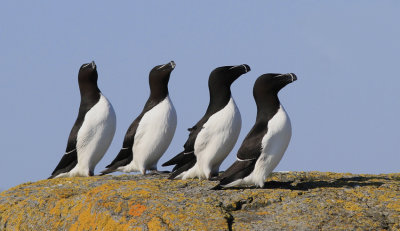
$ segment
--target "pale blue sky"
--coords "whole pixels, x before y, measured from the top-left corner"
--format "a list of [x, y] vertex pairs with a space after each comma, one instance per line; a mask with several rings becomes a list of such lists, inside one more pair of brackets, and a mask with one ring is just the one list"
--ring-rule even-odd
[[1, 1], [0, 6], [0, 63], [1, 131], [0, 190], [25, 182], [47, 178], [63, 155], [70, 130], [76, 118], [80, 99], [76, 75], [81, 64], [95, 60], [98, 67], [99, 87], [112, 103], [117, 115], [117, 131], [109, 150], [96, 168], [96, 174], [111, 162], [120, 149], [126, 129], [141, 110], [148, 96], [148, 73], [153, 66], [174, 60], [177, 64], [169, 83], [170, 95], [178, 114], [178, 126], [172, 143], [160, 161], [159, 165], [181, 151], [188, 134], [187, 129], [196, 123], [205, 112], [208, 102], [207, 80], [212, 69], [219, 66], [245, 63], [251, 66], [252, 71], [238, 79], [232, 86], [232, 92], [242, 115], [243, 124], [238, 143], [221, 168], [226, 168], [234, 161], [238, 147], [255, 121], [255, 105], [252, 95], [252, 87], [257, 77], [267, 72], [296, 73], [298, 80], [281, 91], [280, 98], [292, 121], [293, 135], [288, 150], [275, 171], [327, 171], [361, 173], [382, 173], [399, 172], [400, 154], [399, 140], [400, 84], [399, 68], [400, 54], [400, 1], [342, 1], [135, 1], [17, 1]]

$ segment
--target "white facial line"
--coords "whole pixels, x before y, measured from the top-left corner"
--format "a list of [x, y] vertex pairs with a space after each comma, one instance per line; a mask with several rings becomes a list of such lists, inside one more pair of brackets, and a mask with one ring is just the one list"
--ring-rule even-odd
[[158, 69], [158, 70], [166, 66], [168, 64], [165, 64], [163, 65], [156, 69]]
[[241, 65], [232, 66], [232, 67], [228, 69], [230, 70], [240, 66], [244, 66], [247, 73], [247, 69], [245, 65], [243, 64]]
[[195, 152], [193, 151], [189, 152], [185, 152], [182, 154], [190, 154]]
[[69, 154], [75, 151], [76, 149], [71, 150], [73, 151], [67, 152], [64, 154]]
[[81, 68], [84, 68], [91, 64], [92, 63], [89, 63], [85, 65]]
[[130, 148], [121, 148], [121, 150], [125, 150]]

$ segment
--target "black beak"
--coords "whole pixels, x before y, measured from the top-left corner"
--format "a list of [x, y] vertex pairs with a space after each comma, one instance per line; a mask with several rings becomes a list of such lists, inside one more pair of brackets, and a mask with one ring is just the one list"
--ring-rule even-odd
[[162, 70], [165, 69], [165, 70], [169, 69], [167, 70], [172, 70], [174, 69], [176, 65], [174, 61], [172, 61], [166, 64], [162, 65], [156, 69]]
[[284, 78], [285, 80], [286, 81], [290, 83], [293, 82], [297, 80], [297, 76], [293, 73], [289, 73], [285, 74], [282, 74], [275, 77], [276, 78]]
[[297, 76], [293, 73], [288, 73], [287, 76], [288, 74], [291, 78], [291, 82], [293, 82], [297, 80]]
[[244, 74], [248, 72], [252, 70], [251, 69], [250, 66], [246, 64], [241, 64], [243, 65], [237, 65], [230, 68], [231, 69], [236, 69], [241, 71], [243, 75]]
[[170, 65], [172, 69], [174, 69], [176, 65], [174, 61], [172, 61], [168, 64]]

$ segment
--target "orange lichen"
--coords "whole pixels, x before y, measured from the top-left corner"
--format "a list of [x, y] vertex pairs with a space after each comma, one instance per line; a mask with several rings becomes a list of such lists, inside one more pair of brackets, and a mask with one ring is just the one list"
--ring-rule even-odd
[[267, 215], [271, 213], [267, 211], [259, 211], [261, 212], [256, 212], [257, 215]]
[[142, 214], [146, 209], [147, 208], [143, 205], [139, 204], [134, 204], [136, 205], [131, 205], [129, 210], [128, 214], [132, 216], [141, 216]]

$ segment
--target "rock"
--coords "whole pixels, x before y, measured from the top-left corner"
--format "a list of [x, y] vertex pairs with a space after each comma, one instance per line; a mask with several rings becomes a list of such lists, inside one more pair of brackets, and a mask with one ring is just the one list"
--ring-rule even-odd
[[0, 230], [396, 230], [400, 229], [400, 174], [358, 175], [335, 173], [307, 172], [289, 172], [287, 173], [274, 173], [268, 180], [263, 189], [253, 188], [239, 188], [215, 191], [210, 189], [218, 182], [199, 180], [168, 180], [165, 175], [132, 175], [53, 179], [23, 184], [0, 193]]

